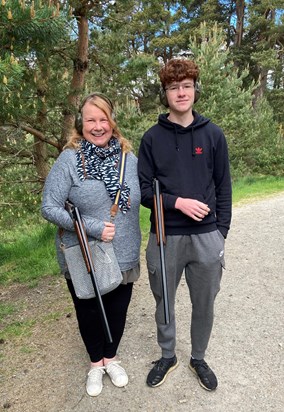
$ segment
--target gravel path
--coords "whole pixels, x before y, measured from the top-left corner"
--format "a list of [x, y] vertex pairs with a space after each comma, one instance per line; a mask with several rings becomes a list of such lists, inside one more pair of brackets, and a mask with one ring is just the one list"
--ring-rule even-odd
[[158, 359], [160, 355], [156, 342], [155, 326], [153, 317], [154, 303], [149, 287], [144, 260], [142, 264], [142, 276], [135, 286], [125, 333], [120, 348], [120, 357], [129, 374], [129, 385], [122, 389], [114, 387], [106, 375], [103, 392], [98, 398], [90, 398], [85, 392], [85, 377], [88, 370], [88, 360], [79, 336], [71, 302], [62, 279], [46, 279], [35, 289], [29, 290], [25, 287], [0, 288], [0, 300], [17, 302], [20, 309], [15, 319], [35, 321], [30, 334], [1, 344], [1, 356], [0, 405], [1, 411], [24, 412], [89, 412], [94, 411], [117, 412], [174, 412], [178, 411], [209, 412], [284, 412], [284, 358], [283, 354], [284, 332], [283, 300], [284, 294], [284, 193], [270, 198], [234, 208], [232, 227], [226, 242], [226, 269], [223, 276], [221, 290], [216, 301], [215, 323], [208, 350], [206, 360], [218, 375], [219, 385], [218, 390], [211, 394], [202, 389], [188, 368], [190, 307], [185, 280], [181, 282], [177, 297], [177, 354], [180, 364], [161, 387], [153, 389], [146, 386], [145, 380], [152, 361]]

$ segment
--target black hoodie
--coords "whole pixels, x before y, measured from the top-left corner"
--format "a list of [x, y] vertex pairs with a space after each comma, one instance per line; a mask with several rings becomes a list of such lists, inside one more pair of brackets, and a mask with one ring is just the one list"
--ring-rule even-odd
[[[229, 167], [228, 152], [226, 140], [222, 130], [208, 119], [193, 111], [194, 121], [187, 128], [168, 120], [168, 114], [159, 115], [158, 123], [149, 129], [144, 135], [141, 142], [138, 159], [138, 170], [141, 189], [142, 203], [145, 207], [153, 209], [153, 179], [157, 178], [160, 182], [163, 198], [166, 235], [186, 235], [204, 233], [219, 229], [225, 238], [231, 222], [231, 181]], [[205, 203], [210, 209], [210, 213], [199, 223], [175, 208], [175, 204], [178, 197], [196, 199]], [[154, 218], [154, 213], [151, 213], [151, 231], [155, 233]]]

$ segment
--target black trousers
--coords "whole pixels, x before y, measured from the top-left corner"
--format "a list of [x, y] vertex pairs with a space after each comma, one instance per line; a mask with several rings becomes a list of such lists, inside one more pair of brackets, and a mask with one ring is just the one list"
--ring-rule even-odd
[[68, 287], [74, 303], [80, 333], [90, 358], [91, 362], [97, 362], [104, 358], [111, 358], [115, 356], [124, 331], [128, 307], [131, 299], [133, 283], [129, 283], [125, 285], [120, 285], [114, 290], [107, 294], [102, 296], [102, 298], [113, 341], [113, 343], [108, 343], [105, 337], [99, 312], [97, 306], [96, 298], [88, 299], [80, 299], [76, 296], [73, 285], [71, 280], [66, 279]]

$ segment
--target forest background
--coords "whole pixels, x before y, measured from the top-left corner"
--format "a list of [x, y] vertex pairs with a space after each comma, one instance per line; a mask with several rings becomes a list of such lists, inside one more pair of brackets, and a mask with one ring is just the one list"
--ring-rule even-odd
[[[242, 0], [138, 1], [134, 0], [104, 1], [0, 0], [0, 321], [0, 385], [2, 393], [0, 409], [27, 410], [26, 405], [38, 410], [52, 410], [64, 396], [65, 372], [68, 365], [68, 401], [74, 406], [82, 396], [78, 376], [84, 372], [79, 343], [70, 328], [75, 322], [69, 296], [62, 283], [55, 257], [54, 238], [55, 227], [41, 218], [40, 210], [42, 187], [51, 166], [62, 150], [72, 127], [82, 97], [94, 90], [108, 95], [115, 104], [116, 117], [122, 131], [132, 142], [136, 154], [143, 132], [156, 122], [158, 114], [166, 109], [159, 104], [158, 68], [172, 57], [194, 58], [201, 68], [200, 82], [203, 90], [195, 109], [221, 126], [228, 140], [233, 184], [234, 207], [243, 198], [250, 199], [284, 190], [284, 17], [283, 0]], [[216, 358], [222, 365], [222, 355], [225, 350], [235, 371], [227, 368], [222, 379], [226, 391], [210, 403], [210, 409], [229, 410], [244, 410], [283, 410], [283, 397], [276, 380], [280, 374], [281, 327], [275, 328], [275, 322], [281, 322], [281, 287], [279, 277], [281, 270], [281, 243], [275, 232], [281, 232], [281, 196], [272, 201], [237, 211], [231, 246], [231, 276], [226, 276], [228, 296], [222, 300], [226, 323], [231, 315], [235, 326], [232, 336], [221, 329], [219, 351]], [[140, 361], [138, 381], [132, 368], [131, 379], [140, 382], [141, 394], [137, 396], [137, 386], [132, 386], [135, 396], [130, 397], [135, 404], [134, 411], [154, 401], [161, 407], [160, 397], [144, 392], [143, 385], [153, 333], [145, 335], [145, 322], [150, 326], [151, 318], [147, 298], [150, 293], [145, 272], [135, 294], [138, 310], [132, 311], [128, 326], [129, 336], [125, 346], [126, 356], [131, 360], [134, 353]], [[189, 392], [186, 380], [175, 388], [176, 397], [167, 387], [163, 397], [169, 410], [184, 410], [190, 406], [202, 411], [207, 403], [203, 394]], [[104, 410], [125, 407], [125, 398], [114, 394], [110, 386], [106, 392], [110, 407], [106, 409], [106, 398], [101, 398]], [[143, 236], [142, 265], [149, 225], [147, 210], [141, 207], [141, 227]], [[68, 338], [74, 354], [71, 364], [65, 358]], [[134, 348], [144, 340], [146, 357], [141, 356], [140, 348]], [[184, 404], [171, 406], [177, 399]], [[270, 275], [267, 281], [262, 281], [269, 270]], [[247, 349], [243, 353], [244, 339]], [[244, 368], [244, 355], [248, 361]]]
[[131, 140], [136, 154], [143, 132], [156, 122], [158, 114], [164, 110], [159, 101], [159, 83], [157, 74], [160, 66], [173, 57], [193, 58], [200, 66], [201, 97], [195, 109], [221, 126], [228, 140], [233, 181], [246, 176], [271, 176], [283, 178], [284, 170], [284, 25], [283, 0], [192, 1], [103, 1], [1, 0], [0, 5], [0, 180], [0, 228], [2, 232], [28, 222], [40, 221], [39, 211], [43, 184], [52, 164], [62, 150], [74, 123], [74, 117], [83, 96], [94, 91], [104, 92], [113, 100], [118, 124], [124, 135]]

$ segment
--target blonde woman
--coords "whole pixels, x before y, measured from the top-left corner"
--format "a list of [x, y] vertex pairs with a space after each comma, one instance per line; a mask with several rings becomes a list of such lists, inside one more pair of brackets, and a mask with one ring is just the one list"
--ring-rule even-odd
[[[138, 279], [140, 272], [139, 262], [141, 237], [139, 223], [140, 190], [137, 174], [137, 159], [131, 151], [130, 142], [122, 136], [116, 124], [113, 103], [102, 93], [93, 93], [85, 98], [81, 104], [72, 134], [64, 149], [53, 166], [47, 178], [43, 192], [42, 213], [44, 218], [58, 226], [56, 245], [59, 264], [64, 275], [73, 300], [81, 336], [90, 358], [90, 368], [87, 379], [86, 389], [89, 396], [98, 396], [102, 391], [104, 374], [108, 374], [113, 384], [118, 387], [124, 387], [128, 382], [128, 376], [117, 357], [117, 350], [123, 334], [134, 281]], [[105, 337], [95, 298], [83, 300], [77, 298], [60, 246], [62, 241], [67, 247], [78, 243], [73, 227], [73, 222], [65, 208], [65, 202], [68, 198], [80, 210], [89, 240], [99, 239], [105, 242], [112, 241], [114, 249], [123, 277], [123, 283], [102, 298], [113, 340], [113, 343], [108, 343]], [[118, 213], [113, 224], [109, 222], [110, 210], [119, 187], [119, 164], [121, 150], [127, 152], [127, 157], [124, 183], [122, 187]]]

